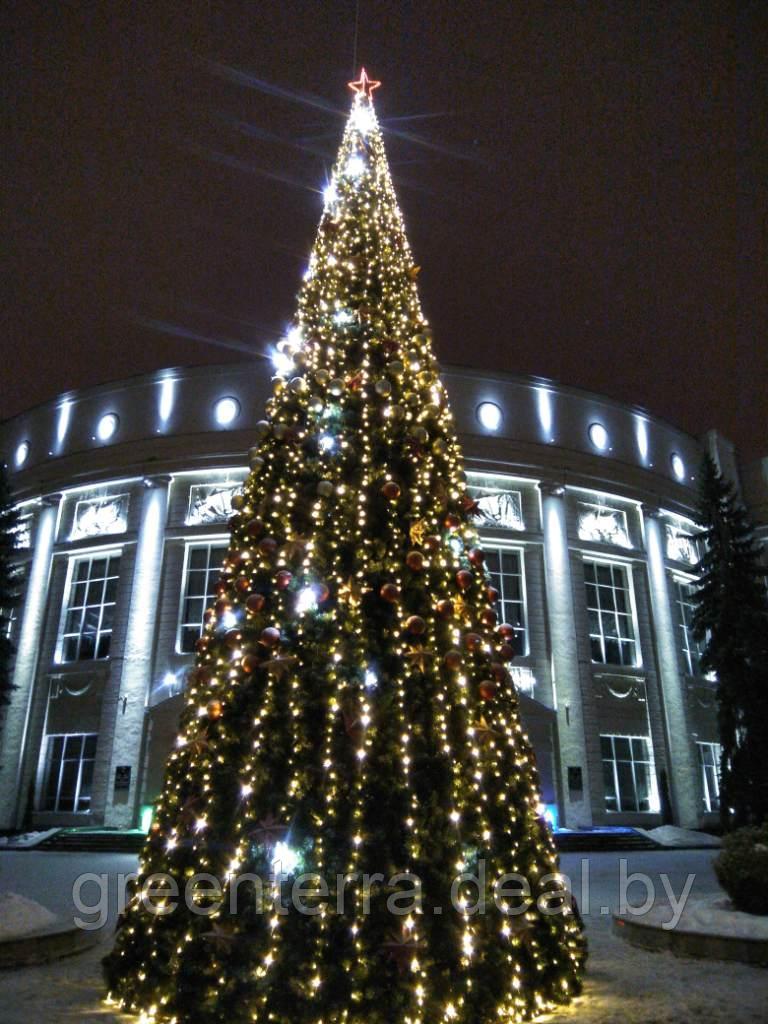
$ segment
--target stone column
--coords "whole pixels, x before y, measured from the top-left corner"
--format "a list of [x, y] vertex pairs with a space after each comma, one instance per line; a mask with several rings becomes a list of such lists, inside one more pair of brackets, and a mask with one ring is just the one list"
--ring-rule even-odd
[[698, 828], [701, 809], [698, 782], [698, 766], [687, 713], [685, 688], [678, 655], [677, 628], [672, 613], [665, 567], [663, 528], [656, 510], [643, 509], [648, 560], [649, 588], [659, 670], [667, 749], [667, 757], [671, 795], [677, 823], [683, 827]]
[[48, 590], [62, 496], [58, 494], [43, 499], [33, 535], [34, 549], [22, 610], [13, 678], [15, 689], [12, 693], [10, 706], [6, 709], [1, 736], [0, 761], [0, 828], [19, 828], [24, 814], [27, 794], [21, 791], [22, 772], [26, 749], [30, 716], [43, 631], [48, 603]]
[[170, 478], [160, 476], [146, 479], [122, 656], [116, 705], [109, 701], [104, 711], [113, 716], [113, 722], [108, 724], [102, 714], [102, 735], [106, 741], [112, 732], [112, 741], [104, 817], [105, 825], [128, 829], [136, 824], [138, 799], [141, 786], [140, 773], [147, 699], [151, 682], [156, 622], [161, 575]]
[[547, 604], [554, 692], [556, 698], [560, 783], [563, 803], [561, 823], [571, 828], [592, 824], [588, 762], [573, 601], [573, 595], [563, 486], [541, 484]]

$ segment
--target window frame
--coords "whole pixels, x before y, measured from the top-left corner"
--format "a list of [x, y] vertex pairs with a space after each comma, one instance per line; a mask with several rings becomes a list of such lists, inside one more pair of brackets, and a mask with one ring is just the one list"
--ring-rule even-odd
[[[93, 806], [93, 785], [98, 743], [98, 733], [51, 733], [46, 735], [45, 752], [43, 762], [43, 774], [38, 806], [41, 813], [62, 814], [90, 814]], [[77, 761], [77, 772], [71, 810], [60, 808], [64, 770], [68, 760], [65, 756], [68, 740], [80, 739], [80, 749]], [[62, 740], [61, 755], [59, 759], [55, 801], [53, 807], [48, 807], [49, 780], [54, 742], [58, 739]], [[82, 798], [83, 782], [83, 770], [86, 763], [91, 763], [91, 777], [88, 795], [88, 807], [84, 808], [79, 807]], [[86, 743], [91, 737], [94, 741], [93, 756], [88, 758], [84, 756]]]
[[[503, 577], [504, 573], [501, 565], [503, 553], [517, 554], [520, 570], [519, 576], [520, 580], [521, 602], [523, 625], [523, 640], [522, 651], [517, 654], [518, 657], [530, 657], [530, 627], [527, 594], [527, 584], [525, 560], [526, 547], [489, 541], [485, 536], [481, 536], [482, 547], [487, 559], [488, 553], [493, 552], [499, 555], [500, 571], [498, 576]], [[497, 587], [499, 591], [499, 597], [497, 604], [503, 614], [504, 599], [503, 580], [500, 580], [501, 586]], [[495, 586], [491, 572], [486, 563], [487, 573], [491, 578], [491, 585]], [[509, 603], [515, 603], [511, 598]]]
[[[720, 780], [722, 756], [722, 747], [720, 743], [713, 741], [697, 741], [697, 749], [702, 789], [702, 797], [706, 813], [718, 813], [720, 809]], [[715, 802], [713, 803], [707, 770], [709, 768], [714, 770], [713, 778]], [[707, 764], [703, 756], [706, 749], [711, 753], [713, 760], [711, 765]]]
[[[694, 639], [689, 625], [685, 620], [683, 605], [693, 607], [691, 600], [682, 601], [679, 588], [684, 587], [691, 589], [695, 589], [695, 581], [689, 578], [673, 574], [672, 579], [674, 590], [674, 596], [678, 642], [677, 647], [678, 651], [689, 676], [702, 676], [701, 662], [704, 646]], [[696, 666], [694, 670], [694, 657], [696, 662]]]
[[[106, 661], [112, 656], [112, 637], [114, 633], [114, 618], [109, 630], [110, 642], [108, 654], [98, 657], [80, 657], [80, 647], [83, 635], [82, 628], [85, 610], [90, 607], [99, 607], [99, 622], [96, 632], [95, 651], [97, 651], [102, 633], [102, 625], [105, 605], [102, 591], [102, 601], [99, 606], [82, 604], [83, 614], [78, 635], [78, 657], [74, 659], [64, 659], [64, 650], [66, 639], [75, 634], [65, 632], [67, 617], [69, 613], [76, 568], [80, 563], [87, 561], [91, 563], [96, 560], [106, 559], [108, 563], [112, 559], [118, 559], [122, 564], [123, 547], [109, 547], [73, 552], [67, 555], [67, 570], [54, 659], [56, 664], [76, 664], [80, 662]], [[118, 588], [121, 577], [120, 573], [121, 563], [115, 574], [109, 574], [109, 566], [103, 582], [116, 577]], [[114, 601], [108, 603], [114, 610], [117, 606], [117, 592]], [[86, 583], [91, 582], [89, 573]]]
[[[226, 552], [229, 545], [229, 537], [225, 534], [218, 534], [213, 536], [185, 541], [178, 610], [175, 646], [175, 652], [180, 655], [194, 654], [194, 648], [190, 651], [184, 650], [182, 642], [183, 629], [191, 627], [192, 623], [185, 621], [185, 604], [188, 598], [187, 592], [190, 556], [193, 549], [208, 548], [209, 552], [206, 576], [211, 573], [210, 556], [210, 548], [222, 546]], [[204, 629], [204, 622], [201, 617], [201, 636]], [[222, 563], [226, 556], [222, 555]], [[218, 569], [213, 571], [220, 571], [221, 565]], [[203, 615], [207, 606], [205, 604]], [[207, 592], [203, 597], [208, 597]]]
[[[651, 737], [631, 734], [600, 733], [601, 763], [603, 774], [605, 812], [609, 814], [645, 814], [660, 813], [660, 799], [657, 785], [653, 745]], [[635, 807], [622, 807], [620, 782], [618, 768], [619, 760], [631, 765]], [[638, 764], [648, 765], [649, 776], [648, 810], [641, 810], [639, 806], [636, 766]], [[615, 800], [617, 805], [614, 809], [607, 806], [609, 794], [604, 781], [605, 764], [608, 759], [612, 767]], [[630, 760], [617, 758], [615, 740], [622, 739], [629, 741]], [[646, 745], [647, 760], [635, 760], [633, 749], [633, 741], [641, 741]], [[603, 756], [603, 739], [610, 739], [612, 758], [607, 759]]]
[[[600, 558], [590, 555], [582, 555], [582, 570], [584, 585], [584, 605], [587, 616], [587, 636], [589, 644], [591, 664], [608, 666], [612, 668], [626, 668], [637, 669], [643, 667], [642, 653], [636, 601], [633, 568], [632, 564], [622, 560], [606, 558]], [[627, 662], [623, 661], [614, 662], [606, 659], [606, 638], [603, 628], [603, 610], [599, 604], [599, 588], [597, 592], [598, 608], [591, 608], [588, 598], [588, 586], [593, 585], [598, 588], [602, 585], [595, 581], [587, 580], [586, 565], [609, 567], [611, 571], [611, 591], [616, 592], [614, 574], [618, 569], [624, 574], [626, 582], [626, 591], [628, 595], [629, 617], [632, 629], [632, 637], [626, 639], [618, 634], [618, 621], [616, 639], [620, 642], [619, 649], [623, 649], [622, 643], [632, 642], [633, 659]], [[589, 618], [591, 610], [597, 612], [601, 630], [599, 637], [591, 632]], [[592, 656], [592, 639], [600, 639], [603, 660], [599, 661]], [[616, 618], [620, 613], [616, 609], [615, 599], [612, 613]]]

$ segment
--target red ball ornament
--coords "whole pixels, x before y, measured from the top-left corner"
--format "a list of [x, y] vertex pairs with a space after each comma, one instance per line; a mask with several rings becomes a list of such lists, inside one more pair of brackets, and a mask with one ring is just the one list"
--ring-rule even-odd
[[263, 594], [251, 594], [246, 600], [245, 604], [247, 612], [251, 614], [256, 614], [263, 610], [266, 600]]
[[221, 617], [231, 610], [231, 604], [225, 599], [221, 598], [215, 602], [214, 609], [217, 616]]
[[260, 633], [260, 643], [266, 647], [271, 648], [277, 646], [280, 641], [280, 630], [274, 627], [267, 627]]
[[291, 582], [293, 577], [291, 572], [287, 570], [282, 570], [276, 574], [275, 581], [277, 588], [282, 590], [287, 589]]
[[392, 583], [386, 583], [381, 586], [379, 593], [382, 599], [391, 604], [395, 604], [399, 600], [400, 590], [396, 584]]
[[503, 644], [498, 650], [498, 654], [500, 658], [505, 661], [510, 661], [514, 659], [515, 655], [515, 651], [511, 644]]
[[503, 663], [498, 661], [491, 662], [491, 671], [494, 677], [497, 681], [502, 682], [506, 680], [508, 675], [507, 671]]
[[216, 720], [221, 717], [223, 710], [223, 706], [221, 701], [217, 699], [213, 699], [207, 703], [207, 713], [210, 719]]
[[439, 536], [435, 535], [428, 535], [424, 540], [423, 545], [426, 550], [433, 553], [439, 549], [441, 545], [441, 540]]
[[483, 550], [479, 548], [471, 548], [468, 554], [468, 559], [474, 566], [478, 567], [482, 566], [485, 560], [485, 554]]
[[401, 488], [395, 481], [392, 480], [385, 482], [381, 489], [382, 495], [389, 500], [395, 500], [399, 498], [401, 494]]
[[514, 640], [515, 636], [515, 630], [513, 626], [507, 623], [503, 623], [498, 626], [497, 631], [500, 636], [505, 640]]
[[489, 586], [486, 590], [487, 600], [492, 604], [496, 602], [499, 598], [499, 591], [495, 587]]
[[459, 570], [456, 575], [456, 583], [460, 589], [465, 590], [469, 588], [474, 581], [474, 577], [471, 571], [465, 570]]
[[324, 603], [328, 598], [330, 594], [330, 591], [327, 585], [323, 583], [316, 584], [316, 600], [318, 604]]
[[232, 629], [227, 631], [224, 637], [224, 640], [227, 646], [231, 648], [235, 648], [239, 646], [242, 640], [242, 633], [237, 629]]
[[250, 654], [244, 657], [241, 662], [241, 667], [246, 674], [252, 674], [258, 665], [258, 660], [254, 655]]
[[257, 518], [254, 518], [247, 523], [246, 530], [250, 537], [256, 539], [261, 535], [264, 529], [264, 524], [262, 520]]
[[235, 585], [236, 590], [242, 594], [247, 593], [250, 587], [250, 582], [248, 578], [243, 576], [237, 578]]
[[439, 616], [444, 619], [448, 619], [453, 615], [454, 609], [453, 602], [447, 599], [443, 599], [438, 602], [436, 606], [436, 610]]
[[445, 655], [443, 661], [445, 666], [452, 671], [458, 670], [461, 666], [462, 662], [462, 656], [460, 651], [456, 650], [450, 650]]
[[421, 616], [413, 615], [406, 620], [406, 627], [411, 634], [418, 635], [423, 634], [426, 630], [426, 622]]
[[260, 552], [268, 556], [274, 555], [278, 548], [278, 543], [276, 539], [272, 537], [264, 537], [259, 543], [258, 547]]
[[456, 530], [461, 524], [461, 520], [459, 516], [454, 513], [448, 513], [445, 518], [444, 523], [447, 528], [451, 530]]
[[485, 680], [480, 683], [478, 688], [481, 698], [486, 701], [493, 699], [496, 695], [498, 687], [495, 681], [491, 680]]
[[471, 632], [464, 635], [464, 643], [467, 649], [471, 651], [477, 650], [482, 644], [482, 638], [478, 633]]
[[481, 621], [487, 626], [492, 627], [496, 624], [497, 618], [496, 612], [490, 608], [486, 608], [481, 611], [480, 617]]
[[412, 571], [417, 572], [422, 571], [424, 563], [424, 558], [421, 552], [416, 550], [408, 551], [406, 558], [406, 564]]

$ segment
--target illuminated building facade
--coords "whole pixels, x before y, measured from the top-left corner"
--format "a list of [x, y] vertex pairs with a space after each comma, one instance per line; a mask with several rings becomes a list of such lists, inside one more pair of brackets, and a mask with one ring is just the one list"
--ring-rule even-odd
[[[768, 522], [768, 459], [738, 467], [731, 446], [714, 432], [699, 440], [638, 409], [543, 380], [448, 367], [443, 375], [462, 440], [489, 570], [501, 595], [501, 618], [517, 627], [517, 657], [511, 666], [540, 771], [543, 801], [560, 825], [659, 824], [665, 807], [680, 825], [694, 827], [716, 820], [718, 745], [713, 682], [703, 677], [691, 628], [691, 590], [698, 553], [693, 520], [698, 466], [705, 446], [741, 489], [757, 521]], [[184, 683], [227, 544], [230, 501], [247, 474], [247, 453], [272, 386], [266, 371], [250, 363], [167, 371], [60, 397], [1, 425], [0, 442], [25, 519], [19, 549], [26, 568], [26, 594], [11, 626], [17, 649], [14, 693], [0, 742], [0, 828], [84, 824], [134, 826], [160, 790], [163, 763], [175, 739]]]

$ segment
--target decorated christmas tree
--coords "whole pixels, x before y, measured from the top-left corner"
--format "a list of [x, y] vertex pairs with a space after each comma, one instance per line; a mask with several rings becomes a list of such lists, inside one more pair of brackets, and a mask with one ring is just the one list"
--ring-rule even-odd
[[539, 815], [536, 772], [508, 670], [514, 631], [496, 618], [495, 600], [478, 543], [457, 437], [417, 292], [416, 275], [371, 98], [377, 84], [361, 73], [301, 292], [294, 325], [275, 353], [274, 393], [250, 456], [251, 469], [231, 520], [231, 542], [187, 691], [187, 704], [140, 869], [140, 885], [124, 916], [114, 950], [105, 962], [111, 1000], [149, 1021], [308, 1024], [472, 1024], [529, 1018], [577, 994], [585, 944], [562, 881], [551, 837]]

